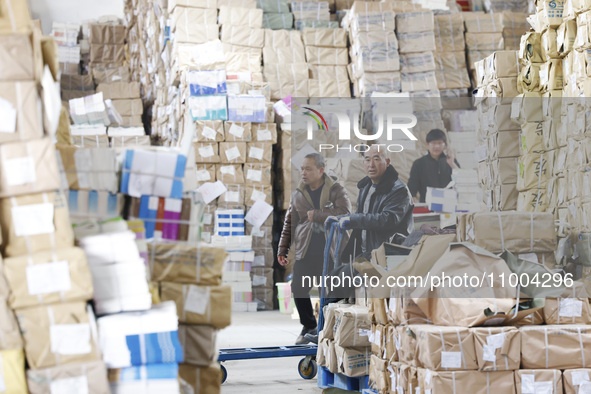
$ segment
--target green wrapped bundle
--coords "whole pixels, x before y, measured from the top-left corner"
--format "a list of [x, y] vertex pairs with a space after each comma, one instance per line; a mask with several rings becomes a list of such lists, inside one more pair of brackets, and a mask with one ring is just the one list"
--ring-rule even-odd
[[262, 9], [264, 13], [289, 13], [290, 11], [287, 0], [257, 0], [257, 8]]
[[263, 28], [275, 30], [285, 29], [289, 30], [293, 29], [294, 18], [292, 13], [263, 13]]

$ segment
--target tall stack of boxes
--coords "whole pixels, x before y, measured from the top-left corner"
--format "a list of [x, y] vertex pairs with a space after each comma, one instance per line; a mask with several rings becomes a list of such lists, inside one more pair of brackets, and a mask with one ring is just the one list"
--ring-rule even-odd
[[[93, 297], [92, 281], [84, 252], [74, 246], [74, 239], [64, 194], [59, 191], [60, 179], [55, 150], [52, 139], [56, 130], [44, 121], [50, 114], [50, 103], [39, 96], [40, 86], [48, 90], [47, 77], [54, 86], [56, 79], [51, 70], [57, 74], [57, 49], [52, 39], [41, 38], [41, 33], [31, 22], [26, 2], [13, 3], [11, 18], [0, 18], [0, 29], [3, 45], [19, 44], [13, 47], [2, 60], [3, 67], [1, 96], [6, 107], [0, 149], [0, 160], [3, 171], [0, 182], [1, 238], [2, 264], [0, 302], [2, 313], [0, 354], [3, 361], [1, 382], [3, 391], [40, 393], [49, 391], [75, 380], [81, 390], [101, 389], [108, 390], [105, 367], [100, 358], [93, 314], [86, 307], [86, 301]], [[28, 366], [28, 389], [25, 381], [23, 347]], [[41, 45], [53, 45], [52, 51], [40, 52]], [[27, 67], [14, 67], [25, 63]], [[42, 70], [46, 73], [42, 82]]]
[[60, 61], [60, 70], [63, 75], [80, 75], [81, 48], [78, 42], [81, 27], [79, 24], [71, 23], [67, 23], [53, 22], [51, 35], [53, 36], [55, 41], [58, 46], [58, 57]]
[[[486, 14], [482, 12], [464, 12], [463, 16], [466, 30], [465, 37], [468, 65], [472, 78], [475, 79], [475, 69], [474, 63], [485, 58], [494, 52], [504, 49], [503, 29], [503, 22], [502, 13], [490, 13]], [[479, 86], [478, 81], [474, 81], [474, 85]]]
[[306, 62], [306, 54], [301, 32], [297, 31], [269, 30], [265, 30], [264, 47], [263, 51], [264, 71], [264, 76], [269, 85], [271, 100], [275, 101], [290, 96], [297, 98], [309, 98], [309, 76], [308, 65]]
[[434, 25], [435, 47], [434, 57], [436, 69], [436, 76], [439, 90], [445, 90], [466, 89], [470, 88], [471, 84], [466, 63], [464, 31], [464, 25], [462, 13], [456, 13], [454, 14], [438, 14], [434, 15]]
[[345, 29], [318, 28], [305, 28], [302, 33], [303, 42], [305, 46], [306, 60], [309, 66], [310, 78], [308, 82], [308, 92], [310, 97], [351, 97], [350, 83], [347, 68], [349, 61], [349, 57], [347, 49], [347, 33]]
[[517, 87], [517, 76], [519, 72], [519, 60], [517, 52], [511, 51], [495, 52], [487, 58], [476, 63], [476, 73], [478, 85], [478, 108], [480, 121], [479, 138], [483, 143], [475, 150], [479, 161], [478, 168], [479, 179], [484, 193], [484, 201], [490, 210], [498, 211], [513, 210], [517, 209], [517, 180], [519, 169], [518, 163], [519, 149], [519, 125], [511, 120], [512, 100], [518, 94]]
[[[176, 313], [178, 317], [178, 333], [183, 353], [179, 359], [184, 363], [179, 366], [180, 385], [187, 384], [199, 392], [208, 389], [219, 393], [221, 381], [221, 373], [217, 358], [216, 336], [218, 331], [228, 326], [231, 320], [232, 287], [222, 285], [222, 271], [229, 255], [221, 248], [200, 243], [196, 245], [154, 243], [149, 245], [148, 253], [151, 259], [151, 280], [160, 284], [160, 296], [163, 302], [172, 301], [176, 304]], [[210, 379], [206, 386], [207, 374], [211, 374], [218, 379]]]
[[349, 72], [353, 88], [353, 96], [358, 97], [367, 97], [373, 92], [399, 92], [401, 88], [400, 71], [400, 59], [398, 51], [398, 41], [394, 32], [395, 28], [395, 15], [391, 4], [371, 2], [356, 1], [343, 21], [343, 25], [349, 30], [349, 34], [351, 62], [349, 66]]
[[435, 50], [434, 24], [434, 20], [432, 11], [421, 11], [405, 12], [396, 14], [396, 35], [398, 40], [399, 46], [401, 69], [401, 91], [414, 93], [424, 91], [438, 91], [438, 83], [435, 72], [435, 62], [433, 54]]

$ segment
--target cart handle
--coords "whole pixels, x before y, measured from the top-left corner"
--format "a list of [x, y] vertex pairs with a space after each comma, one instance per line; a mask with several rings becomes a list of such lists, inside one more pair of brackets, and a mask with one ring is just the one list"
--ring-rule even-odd
[[325, 306], [326, 290], [324, 280], [328, 274], [328, 266], [330, 259], [330, 253], [332, 241], [336, 232], [338, 235], [335, 253], [335, 262], [337, 261], [341, 243], [345, 232], [341, 230], [338, 222], [333, 222], [325, 225], [325, 229], [328, 233], [326, 240], [324, 253], [323, 274], [323, 280], [321, 281], [320, 302], [318, 327], [318, 331], [322, 330], [324, 324], [323, 307]]

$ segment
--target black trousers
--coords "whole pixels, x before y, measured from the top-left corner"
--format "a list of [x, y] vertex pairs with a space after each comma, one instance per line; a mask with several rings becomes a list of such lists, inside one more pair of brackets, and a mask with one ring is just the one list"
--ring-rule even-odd
[[[310, 282], [312, 282], [314, 276], [321, 277], [323, 269], [323, 256], [319, 253], [307, 253], [304, 259], [296, 261], [294, 265], [292, 283], [292, 291], [294, 298], [294, 302], [300, 318], [300, 323], [307, 329], [311, 329], [316, 328], [317, 324], [309, 294], [312, 287]], [[304, 278], [305, 277], [310, 277], [311, 280]]]

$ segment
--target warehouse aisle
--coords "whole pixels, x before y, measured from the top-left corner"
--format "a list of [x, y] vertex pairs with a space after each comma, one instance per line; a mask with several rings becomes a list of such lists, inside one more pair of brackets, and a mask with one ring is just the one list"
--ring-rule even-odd
[[[298, 374], [297, 367], [300, 357], [289, 358], [236, 361], [223, 363], [228, 371], [228, 379], [222, 387], [222, 394], [308, 393], [319, 393], [323, 392], [317, 386], [317, 380], [305, 381]], [[232, 325], [218, 333], [218, 344], [219, 348], [289, 345], [294, 343], [301, 329], [299, 322], [286, 315], [281, 315], [278, 311], [247, 313], [232, 313]]]

